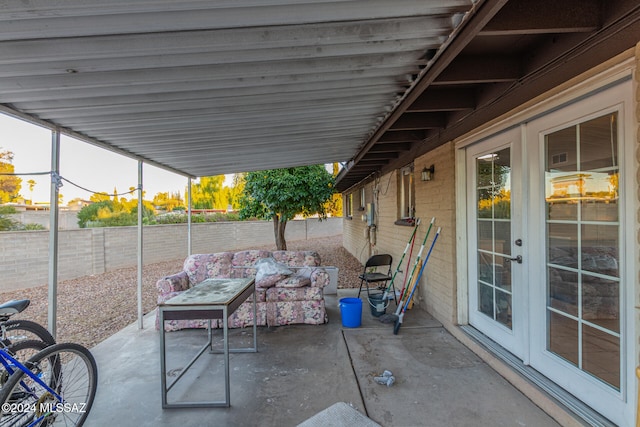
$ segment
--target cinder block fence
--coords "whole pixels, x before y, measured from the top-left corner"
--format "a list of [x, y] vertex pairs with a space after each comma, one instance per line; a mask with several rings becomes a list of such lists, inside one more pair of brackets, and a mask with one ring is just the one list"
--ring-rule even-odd
[[[137, 227], [109, 227], [103, 228], [60, 230], [58, 240], [58, 280], [62, 281], [89, 275], [99, 274], [121, 268], [135, 266], [137, 261]], [[49, 231], [44, 231], [0, 232], [0, 291], [16, 290], [46, 284], [48, 280], [49, 244]], [[273, 223], [269, 221], [242, 221], [192, 224], [192, 253], [205, 253], [234, 250], [266, 245], [274, 243]], [[149, 264], [187, 257], [188, 236], [186, 224], [144, 226], [143, 231], [143, 264]], [[342, 234], [342, 218], [330, 218], [322, 221], [314, 219], [292, 221], [287, 224], [286, 241], [296, 241]]]

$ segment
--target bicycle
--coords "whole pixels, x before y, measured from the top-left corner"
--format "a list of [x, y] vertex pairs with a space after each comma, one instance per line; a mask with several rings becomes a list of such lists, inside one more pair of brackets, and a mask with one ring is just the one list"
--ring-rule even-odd
[[[0, 305], [0, 348], [5, 350], [12, 356], [22, 362], [25, 361], [40, 351], [49, 346], [55, 344], [55, 340], [48, 330], [39, 324], [29, 320], [9, 320], [12, 316], [25, 310], [30, 304], [30, 300], [11, 300]], [[3, 387], [9, 378], [10, 372], [3, 367], [5, 366], [0, 366], [0, 387]]]
[[11, 300], [0, 305], [0, 345], [4, 347], [9, 347], [16, 342], [28, 340], [36, 340], [41, 341], [49, 345], [55, 344], [55, 339], [46, 328], [35, 322], [27, 320], [9, 320], [12, 316], [25, 310], [30, 304], [30, 300], [26, 299], [24, 300]]
[[0, 362], [11, 375], [0, 391], [0, 426], [40, 426], [65, 425], [82, 426], [92, 406], [97, 386], [97, 365], [93, 356], [88, 349], [78, 344], [70, 343], [61, 343], [46, 347], [23, 364], [12, 356], [4, 349], [0, 349]]

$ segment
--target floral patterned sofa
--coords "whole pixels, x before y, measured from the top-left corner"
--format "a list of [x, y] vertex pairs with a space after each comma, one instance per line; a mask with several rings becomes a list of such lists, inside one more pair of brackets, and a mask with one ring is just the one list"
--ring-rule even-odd
[[[208, 278], [240, 278], [256, 276], [256, 265], [261, 259], [272, 258], [279, 264], [283, 264], [289, 267], [292, 274], [275, 280], [256, 282], [257, 310], [257, 326], [277, 326], [291, 324], [322, 324], [327, 322], [323, 289], [330, 282], [329, 273], [321, 267], [321, 261], [318, 253], [311, 251], [281, 251], [247, 250], [246, 251], [191, 255], [185, 261], [181, 272], [160, 279], [156, 284], [159, 293], [158, 304], [167, 300]], [[245, 327], [253, 325], [253, 297], [249, 297], [229, 318], [229, 327]], [[165, 331], [171, 331], [188, 328], [207, 328], [207, 320], [173, 320], [165, 322]], [[222, 320], [213, 320], [213, 327], [221, 327]], [[160, 328], [158, 315], [156, 321], [156, 330]]]

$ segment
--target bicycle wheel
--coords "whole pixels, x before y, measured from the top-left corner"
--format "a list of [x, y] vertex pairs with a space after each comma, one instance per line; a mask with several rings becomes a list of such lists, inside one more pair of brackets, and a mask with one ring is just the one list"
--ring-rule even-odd
[[[20, 362], [24, 363], [36, 354], [48, 346], [49, 345], [39, 340], [23, 340], [10, 345], [3, 349]], [[4, 365], [0, 365], [0, 389], [6, 383], [10, 375]], [[15, 365], [11, 366], [13, 371], [18, 369]]]
[[4, 342], [6, 346], [8, 346], [19, 341], [28, 340], [39, 340], [48, 344], [49, 345], [55, 344], [55, 340], [48, 330], [41, 325], [33, 321], [27, 320], [10, 320], [1, 325], [4, 335]]
[[[22, 426], [26, 425], [43, 426], [82, 426], [92, 406], [97, 386], [97, 365], [91, 353], [81, 345], [69, 343], [62, 343], [47, 347], [28, 360], [24, 365], [35, 375], [49, 385], [52, 390], [47, 389], [20, 370], [11, 375], [5, 385], [0, 391], [0, 426]], [[56, 398], [52, 391], [63, 398], [62, 402]]]

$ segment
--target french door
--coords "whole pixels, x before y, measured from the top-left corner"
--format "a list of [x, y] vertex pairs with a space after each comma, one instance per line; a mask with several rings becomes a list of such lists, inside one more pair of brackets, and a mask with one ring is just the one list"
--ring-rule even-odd
[[631, 425], [634, 418], [636, 393], [635, 386], [634, 315], [635, 239], [636, 231], [633, 183], [636, 164], [632, 134], [630, 109], [629, 88], [622, 84], [544, 115], [466, 148], [466, 176], [469, 301], [468, 312], [471, 325], [597, 411], [619, 425]]
[[530, 322], [530, 365], [619, 425], [630, 425], [634, 410], [633, 371], [633, 351], [629, 350], [629, 331], [633, 329], [631, 280], [626, 266], [633, 263], [633, 248], [625, 234], [634, 229], [629, 212], [625, 212], [629, 179], [625, 179], [625, 159], [631, 170], [629, 153], [624, 153], [625, 122], [624, 95], [618, 87], [598, 96], [598, 100], [587, 100], [576, 103], [571, 110], [552, 113], [529, 124], [526, 135], [529, 146], [528, 156], [535, 164], [530, 173], [530, 198], [536, 212], [529, 226], [539, 232], [529, 249], [532, 265], [530, 291], [532, 310]]
[[520, 143], [519, 130], [514, 130], [494, 137], [469, 149], [467, 153], [468, 191], [469, 266], [470, 298], [469, 316], [471, 324], [514, 354], [524, 357], [524, 319], [526, 315], [523, 308], [524, 290], [522, 272], [523, 261], [522, 250], [522, 215]]

